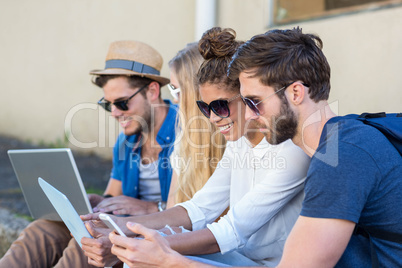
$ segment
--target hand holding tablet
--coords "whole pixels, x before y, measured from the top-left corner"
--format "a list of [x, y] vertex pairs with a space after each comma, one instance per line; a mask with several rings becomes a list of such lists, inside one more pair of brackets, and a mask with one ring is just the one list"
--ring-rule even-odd
[[86, 228], [83, 222], [67, 197], [63, 193], [58, 190], [41, 178], [39, 176], [38, 180], [39, 184], [49, 200], [52, 204], [56, 210], [60, 217], [66, 225], [69, 230], [74, 237], [78, 244], [82, 247], [81, 240], [84, 237], [92, 238], [92, 237]]

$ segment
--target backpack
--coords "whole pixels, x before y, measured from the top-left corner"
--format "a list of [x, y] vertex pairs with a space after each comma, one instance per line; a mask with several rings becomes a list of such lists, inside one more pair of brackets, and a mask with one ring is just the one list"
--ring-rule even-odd
[[[364, 113], [360, 115], [353, 114], [342, 117], [342, 118], [359, 120], [363, 122], [367, 125], [374, 127], [380, 131], [392, 144], [397, 150], [402, 158], [402, 113], [395, 114], [387, 114], [382, 112], [380, 113]], [[399, 243], [402, 243], [402, 233], [394, 233], [370, 227], [359, 225], [361, 224], [356, 224], [353, 235], [360, 235], [364, 236], [368, 238], [370, 242], [371, 253], [372, 267], [379, 267], [379, 263], [378, 260], [371, 237]]]
[[356, 119], [361, 121], [370, 126], [377, 128], [393, 145], [397, 150], [402, 157], [402, 113], [395, 114], [387, 114], [382, 112], [380, 113], [364, 113], [358, 116]]

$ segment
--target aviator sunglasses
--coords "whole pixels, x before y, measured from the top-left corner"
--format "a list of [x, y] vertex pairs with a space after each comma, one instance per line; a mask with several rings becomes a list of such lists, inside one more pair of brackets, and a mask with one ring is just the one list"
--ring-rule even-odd
[[232, 101], [240, 96], [240, 94], [239, 94], [227, 100], [216, 100], [212, 101], [209, 105], [204, 102], [200, 100], [196, 102], [198, 106], [198, 107], [202, 113], [204, 115], [208, 118], [210, 118], [211, 112], [211, 110], [218, 116], [222, 118], [226, 118], [230, 116], [230, 110], [228, 104]]
[[[242, 100], [246, 106], [248, 106], [253, 113], [258, 116], [260, 116], [261, 113], [259, 109], [258, 110], [258, 105], [260, 104], [272, 96], [276, 94], [282, 90], [285, 89], [294, 83], [296, 82], [291, 82], [278, 90], [272, 94], [271, 94], [262, 100], [256, 103], [253, 100], [242, 96]], [[304, 85], [302, 86], [309, 87], [307, 84], [303, 83], [300, 84]]]
[[106, 110], [106, 111], [111, 112], [111, 108], [113, 104], [117, 109], [124, 111], [127, 111], [128, 109], [128, 105], [127, 105], [130, 99], [131, 99], [140, 92], [144, 89], [150, 85], [148, 84], [142, 87], [127, 99], [126, 100], [122, 100], [111, 103], [110, 101], [106, 101], [103, 96], [98, 102], [98, 104]]

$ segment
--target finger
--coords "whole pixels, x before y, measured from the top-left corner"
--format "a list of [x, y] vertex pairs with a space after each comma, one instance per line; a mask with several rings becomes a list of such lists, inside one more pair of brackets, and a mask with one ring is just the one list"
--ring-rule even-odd
[[97, 227], [93, 221], [87, 221], [83, 224], [85, 224], [85, 226], [90, 234], [95, 238], [96, 238], [102, 235], [102, 233], [98, 231], [97, 232]]
[[113, 204], [122, 203], [126, 203], [125, 201], [121, 199], [121, 196], [116, 196], [118, 197], [114, 197], [106, 198], [100, 202], [97, 206], [99, 208], [103, 208], [109, 206]]
[[111, 232], [109, 235], [109, 239], [111, 242], [113, 244], [121, 248], [127, 249], [128, 248], [132, 249], [131, 250], [137, 246], [139, 240], [136, 238], [124, 237], [114, 232]]
[[113, 245], [111, 249], [112, 254], [113, 254], [117, 257], [124, 263], [125, 263], [131, 267], [134, 266], [132, 262], [128, 259], [126, 255], [129, 254], [127, 250], [124, 248], [118, 247], [120, 246]]
[[109, 234], [109, 239], [111, 242], [111, 243], [120, 247], [124, 247], [121, 244], [120, 238], [123, 237], [119, 235], [114, 231]]
[[127, 222], [126, 226], [127, 226], [128, 229], [137, 234], [143, 235], [145, 239], [151, 239], [158, 235], [157, 231], [147, 228], [144, 226], [140, 224], [132, 222]]
[[105, 237], [101, 239], [96, 239], [96, 241], [89, 244], [84, 244], [82, 245], [82, 249], [85, 253], [85, 255], [92, 259], [96, 262], [100, 264], [104, 264], [109, 257], [111, 256], [110, 251], [111, 246], [110, 242], [107, 237]]
[[121, 209], [113, 210], [112, 214], [113, 213], [115, 215], [125, 215], [129, 214], [129, 211], [125, 208]]
[[88, 258], [97, 263], [100, 263], [100, 256], [97, 254], [91, 251], [84, 251], [84, 253]]
[[123, 209], [128, 206], [126, 205], [128, 204], [120, 203], [115, 203], [99, 208], [99, 211], [105, 213], [111, 212], [115, 210]]
[[90, 214], [80, 215], [80, 218], [84, 221], [96, 220], [99, 219], [99, 213], [88, 213]]
[[87, 249], [89, 250], [94, 248], [95, 247], [99, 247], [99, 243], [97, 239], [85, 237], [84, 236], [81, 240], [82, 248], [83, 250]]
[[85, 254], [88, 258], [88, 264], [93, 265], [91, 266], [101, 267], [105, 267], [105, 263], [100, 260], [99, 261], [96, 255], [95, 258], [93, 258], [87, 255], [85, 251]]

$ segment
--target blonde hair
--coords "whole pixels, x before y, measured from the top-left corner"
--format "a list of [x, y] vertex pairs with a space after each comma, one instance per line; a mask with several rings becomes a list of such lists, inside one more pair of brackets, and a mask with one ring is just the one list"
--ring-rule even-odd
[[195, 101], [200, 99], [200, 95], [195, 83], [195, 76], [199, 68], [203, 61], [203, 58], [198, 50], [198, 43], [190, 43], [185, 48], [178, 52], [176, 56], [168, 62], [171, 70], [175, 75], [181, 88], [180, 97], [180, 111], [178, 115], [176, 127], [178, 135], [181, 138], [178, 144], [179, 148], [177, 155], [188, 164], [180, 168], [180, 174], [178, 174], [178, 185], [175, 196], [175, 202], [178, 203], [191, 199], [195, 193], [203, 187], [214, 171], [218, 162], [222, 157], [226, 142], [224, 138], [199, 110]]

